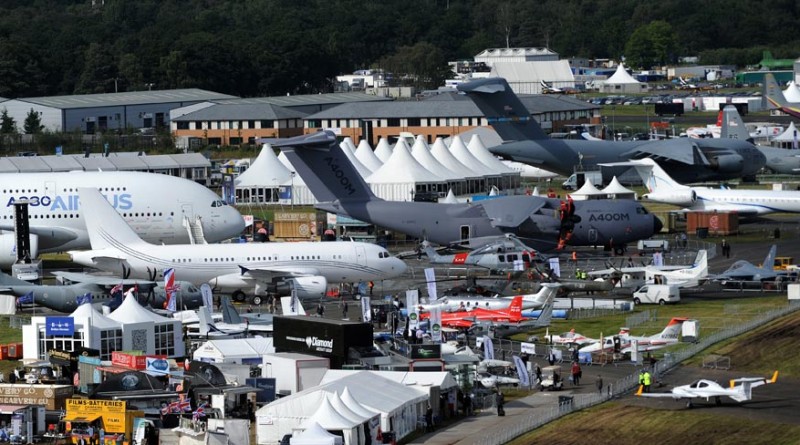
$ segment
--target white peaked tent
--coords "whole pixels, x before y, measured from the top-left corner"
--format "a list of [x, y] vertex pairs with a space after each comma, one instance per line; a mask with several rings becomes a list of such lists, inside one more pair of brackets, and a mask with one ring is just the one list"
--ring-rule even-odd
[[486, 185], [486, 181], [482, 174], [474, 171], [457, 159], [449, 150], [440, 136], [435, 141], [431, 149], [431, 153], [437, 161], [447, 168], [466, 180], [467, 184], [467, 190], [465, 194], [480, 192], [484, 191]]
[[800, 88], [794, 81], [790, 81], [787, 87], [783, 92], [783, 94], [787, 102], [796, 103], [800, 102]]
[[382, 199], [396, 201], [409, 201], [413, 199], [413, 194], [422, 191], [443, 191], [446, 186], [445, 180], [424, 168], [411, 154], [407, 145], [403, 139], [399, 139], [390, 158], [376, 171], [370, 176], [366, 180], [370, 185], [374, 194]]
[[237, 203], [273, 203], [278, 201], [278, 190], [282, 184], [289, 184], [291, 180], [291, 171], [284, 166], [277, 158], [270, 144], [263, 144], [261, 151], [256, 159], [248, 168], [235, 179]]
[[341, 431], [343, 435], [345, 445], [358, 444], [363, 443], [360, 439], [359, 431], [361, 428], [361, 422], [349, 419], [332, 406], [330, 399], [330, 394], [324, 394], [318, 408], [314, 414], [307, 419], [306, 424], [309, 425], [314, 421], [327, 431]]
[[[317, 203], [318, 201], [298, 172], [290, 183], [281, 185], [288, 185], [292, 187], [293, 201], [294, 204], [303, 205], [312, 205]], [[278, 154], [277, 158], [280, 162], [285, 167], [290, 171], [297, 171], [282, 151]]]
[[[491, 170], [473, 155], [466, 146], [460, 137], [456, 134], [452, 139], [449, 149], [452, 155], [471, 170], [483, 176], [486, 180], [486, 185], [487, 189], [493, 186], [499, 186], [501, 181], [501, 174]], [[482, 190], [481, 192], [485, 193], [489, 190]]]
[[171, 348], [166, 346], [166, 349], [172, 349], [173, 354], [166, 354], [172, 357], [185, 355], [185, 348], [183, 338], [181, 320], [161, 316], [141, 306], [131, 292], [122, 300], [122, 302], [107, 318], [123, 325], [123, 350], [140, 350], [149, 355], [157, 353], [161, 354], [165, 352], [156, 352], [156, 344], [161, 350], [167, 345], [175, 345]]
[[771, 144], [778, 147], [783, 148], [797, 148], [794, 146], [796, 141], [800, 140], [800, 132], [792, 121], [785, 131], [771, 140]]
[[637, 194], [632, 190], [628, 189], [621, 184], [615, 175], [612, 180], [602, 191], [608, 198], [613, 199], [637, 199]]
[[133, 294], [128, 294], [123, 300], [119, 307], [110, 314], [108, 318], [121, 323], [155, 322], [156, 323], [176, 323], [180, 326], [180, 321], [174, 319], [161, 316], [141, 306]]
[[459, 203], [459, 201], [455, 196], [452, 189], [450, 189], [447, 194], [445, 198], [441, 199], [438, 201], [439, 203], [454, 204]]
[[412, 156], [424, 167], [428, 170], [447, 181], [447, 185], [451, 191], [454, 187], [457, 190], [465, 190], [466, 184], [466, 180], [445, 167], [431, 154], [430, 149], [422, 136], [418, 136], [411, 150]]
[[85, 318], [93, 328], [98, 328], [102, 330], [113, 329], [119, 329], [122, 323], [107, 317], [103, 315], [93, 308], [92, 303], [84, 303], [77, 307], [69, 316], [74, 319], [81, 318]]
[[356, 156], [354, 150], [352, 151], [348, 148], [343, 148], [343, 152], [353, 165], [362, 178], [366, 178], [370, 176], [374, 172], [365, 166]]
[[337, 392], [327, 394], [332, 407], [336, 410], [336, 412], [350, 420], [360, 423], [363, 427], [358, 430], [359, 436], [359, 443], [366, 443], [366, 437], [370, 437], [371, 441], [374, 441], [377, 431], [377, 429], [371, 432], [369, 422], [372, 418], [378, 416], [368, 415], [364, 415], [357, 413], [348, 407], [343, 401]]
[[375, 171], [381, 167], [383, 163], [375, 154], [372, 148], [367, 141], [362, 139], [359, 143], [355, 153], [360, 162], [371, 171]]
[[342, 438], [334, 434], [330, 433], [322, 427], [316, 422], [310, 422], [305, 430], [296, 436], [290, 438], [290, 445], [342, 445]]
[[638, 81], [627, 72], [623, 64], [619, 64], [615, 73], [606, 80], [600, 84], [600, 88], [601, 92], [611, 93], [615, 92], [628, 93], [646, 91], [647, 89], [647, 84]]
[[340, 398], [343, 404], [351, 411], [361, 416], [366, 419], [366, 428], [365, 432], [370, 434], [372, 438], [372, 443], [378, 443], [380, 439], [378, 436], [380, 429], [380, 412], [368, 408], [357, 401], [352, 395], [347, 387], [345, 387], [341, 394]]
[[375, 149], [374, 153], [377, 158], [383, 163], [387, 162], [391, 156], [392, 152], [392, 148], [388, 141], [383, 137], [381, 137]]
[[356, 148], [356, 147], [351, 137], [350, 138], [349, 136], [344, 138], [340, 145], [344, 148], [349, 148], [351, 152], [355, 152]]
[[486, 166], [489, 170], [500, 174], [502, 178], [500, 188], [507, 190], [519, 187], [520, 181], [520, 174], [507, 166], [500, 160], [490, 153], [484, 144], [481, 137], [477, 134], [473, 134], [467, 147], [470, 153], [479, 161]]
[[582, 187], [571, 195], [574, 200], [580, 200], [601, 199], [606, 197], [606, 194], [595, 187], [590, 181], [586, 181]]

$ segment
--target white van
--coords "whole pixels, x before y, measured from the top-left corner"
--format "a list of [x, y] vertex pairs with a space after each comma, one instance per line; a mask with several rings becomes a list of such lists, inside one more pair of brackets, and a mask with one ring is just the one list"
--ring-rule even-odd
[[637, 290], [633, 292], [632, 296], [635, 304], [648, 304], [646, 303], [663, 305], [669, 303], [676, 303], [680, 301], [680, 294], [679, 287], [676, 285], [647, 284], [641, 287]]
[[594, 185], [599, 188], [603, 187], [603, 179], [601, 171], [587, 171], [585, 172], [580, 172], [574, 173], [570, 176], [562, 184], [562, 188], [566, 190], [577, 190], [578, 188], [579, 177], [583, 177], [583, 182], [589, 181]]

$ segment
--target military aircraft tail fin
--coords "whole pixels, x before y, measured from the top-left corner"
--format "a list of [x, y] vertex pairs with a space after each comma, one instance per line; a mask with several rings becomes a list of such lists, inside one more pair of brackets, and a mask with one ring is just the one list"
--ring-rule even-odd
[[86, 225], [92, 249], [96, 250], [109, 248], [119, 250], [120, 246], [127, 246], [145, 243], [96, 188], [78, 188], [78, 192], [83, 219]]
[[31, 283], [26, 281], [15, 278], [0, 271], [0, 286], [24, 285], [27, 286], [31, 285]]
[[737, 139], [745, 141], [753, 141], [736, 107], [732, 105], [726, 105], [721, 112], [722, 116], [720, 125], [721, 129], [721, 139]]
[[458, 85], [458, 90], [466, 93], [484, 114], [488, 122], [497, 132], [504, 141], [541, 140], [548, 138], [537, 122], [533, 119], [529, 110], [523, 104], [504, 78], [494, 78], [480, 79]]
[[242, 323], [242, 319], [238, 312], [232, 304], [228, 296], [221, 296], [221, 310], [223, 317], [223, 322], [230, 324], [238, 324]]
[[202, 336], [208, 335], [209, 332], [211, 332], [212, 320], [212, 316], [209, 308], [205, 306], [201, 306], [198, 310], [199, 326], [199, 334]]
[[788, 104], [782, 91], [773, 74], [767, 72], [764, 77], [764, 96], [767, 100], [768, 108], [773, 109], [781, 108], [787, 106]]
[[546, 289], [544, 305], [542, 307], [541, 312], [535, 323], [537, 327], [549, 326], [552, 319], [552, 313], [554, 306], [554, 300], [558, 289], [558, 285], [545, 284], [543, 289]]
[[761, 266], [761, 267], [765, 269], [772, 270], [774, 266], [774, 262], [776, 257], [777, 245], [772, 245], [764, 261]]
[[307, 135], [284, 139], [278, 139], [266, 140], [275, 147], [279, 147], [297, 170], [316, 199], [321, 202], [335, 201], [346, 202], [360, 202], [378, 199], [372, 192], [369, 186], [350, 161], [337, 141], [335, 136], [330, 130]]

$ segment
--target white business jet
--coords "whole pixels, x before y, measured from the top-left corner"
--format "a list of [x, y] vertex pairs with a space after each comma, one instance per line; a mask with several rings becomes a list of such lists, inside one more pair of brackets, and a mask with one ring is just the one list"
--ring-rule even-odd
[[678, 386], [672, 389], [670, 393], [642, 393], [643, 389], [641, 385], [636, 394], [636, 396], [658, 398], [672, 398], [676, 400], [687, 399], [687, 409], [692, 407], [692, 399], [698, 398], [702, 398], [708, 401], [713, 397], [717, 405], [721, 404], [721, 397], [729, 397], [737, 402], [742, 402], [752, 400], [752, 388], [766, 384], [776, 383], [779, 371], [775, 371], [772, 378], [758, 377], [749, 377], [730, 380], [730, 387], [726, 388], [714, 381], [703, 379], [699, 380], [687, 385]]
[[91, 216], [85, 220], [93, 250], [68, 252], [76, 263], [133, 278], [148, 278], [154, 280], [162, 278], [164, 269], [175, 268], [175, 277], [198, 285], [207, 282], [222, 292], [242, 295], [246, 294], [260, 296], [252, 303], [259, 304], [265, 291], [279, 293], [289, 288], [296, 289], [299, 298], [321, 298], [325, 294], [328, 282], [376, 281], [398, 277], [407, 270], [404, 261], [390, 255], [386, 249], [374, 244], [355, 242], [317, 242], [171, 245], [156, 245], [145, 242], [127, 225], [96, 189], [78, 188], [84, 213]]
[[778, 212], [796, 213], [800, 212], [800, 191], [780, 190], [781, 191], [770, 190], [738, 189], [698, 187], [692, 187], [680, 184], [675, 181], [653, 160], [648, 158], [607, 165], [633, 165], [650, 193], [642, 195], [642, 199], [681, 206], [683, 211], [735, 211], [742, 215], [760, 215]]
[[4, 205], [0, 206], [0, 267], [9, 268], [16, 259], [14, 228], [14, 203], [27, 200], [31, 238], [31, 256], [36, 257], [40, 253], [91, 248], [77, 191], [78, 187], [93, 187], [99, 190], [127, 224], [145, 241], [161, 244], [190, 243], [190, 229], [203, 234], [206, 242], [217, 242], [239, 235], [244, 229], [244, 221], [236, 209], [225, 204], [218, 195], [196, 182], [163, 174], [136, 172], [77, 172], [17, 173], [0, 175], [0, 188]]

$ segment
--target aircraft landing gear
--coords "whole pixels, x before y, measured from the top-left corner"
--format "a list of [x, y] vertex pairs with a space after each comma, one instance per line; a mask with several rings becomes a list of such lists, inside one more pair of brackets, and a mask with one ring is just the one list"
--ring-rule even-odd
[[722, 401], [720, 397], [718, 395], [715, 399], [715, 402], [717, 406], [718, 406], [722, 405]]
[[260, 305], [262, 304], [263, 300], [263, 298], [262, 297], [258, 295], [254, 295], [250, 300], [251, 304]]
[[238, 291], [233, 292], [231, 296], [234, 301], [239, 302], [243, 302], [246, 300], [246, 296], [244, 292], [240, 290], [236, 290]]
[[693, 405], [691, 400], [688, 400], [686, 404], [686, 408], [689, 409], [690, 409], [694, 406]]

